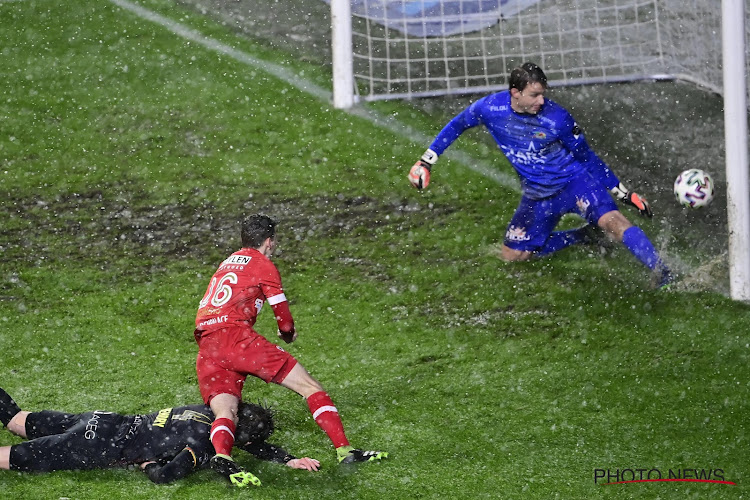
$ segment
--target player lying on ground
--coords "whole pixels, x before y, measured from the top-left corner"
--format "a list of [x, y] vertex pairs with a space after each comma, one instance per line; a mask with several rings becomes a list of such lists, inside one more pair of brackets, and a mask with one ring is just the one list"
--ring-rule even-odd
[[[0, 388], [0, 420], [12, 433], [30, 440], [16, 445], [0, 447], [0, 469], [28, 472], [48, 472], [58, 470], [85, 470], [133, 465], [138, 465], [154, 483], [165, 483], [183, 478], [197, 469], [206, 467], [214, 453], [209, 434], [214, 415], [207, 405], [194, 405], [163, 409], [158, 412], [140, 415], [121, 415], [113, 412], [95, 411], [73, 414], [47, 410], [36, 412], [22, 411], [6, 391]], [[274, 428], [271, 411], [258, 405], [242, 402], [239, 406], [235, 445], [261, 459], [286, 465], [292, 468], [314, 471], [319, 470], [319, 461], [308, 458], [296, 458], [277, 446], [266, 442]], [[252, 484], [260, 487], [260, 480], [246, 471], [242, 476], [229, 478], [237, 487]]]
[[[612, 239], [622, 243], [639, 261], [655, 273], [659, 288], [668, 287], [674, 280], [672, 273], [662, 260], [643, 230], [631, 223], [618, 209], [610, 194], [625, 204], [635, 207], [642, 216], [652, 217], [652, 211], [646, 200], [624, 186], [609, 168], [589, 147], [580, 128], [568, 111], [544, 96], [547, 89], [547, 76], [535, 63], [526, 63], [510, 72], [508, 90], [486, 96], [475, 102], [451, 120], [436, 137], [422, 157], [410, 170], [408, 177], [413, 186], [422, 190], [429, 184], [431, 171], [439, 156], [466, 130], [481, 124], [485, 126], [519, 176], [522, 190], [521, 201], [507, 228], [500, 256], [507, 261], [524, 261], [536, 256], [545, 256], [571, 245], [596, 241], [596, 230], [601, 229]], [[576, 213], [588, 221], [588, 226], [566, 231], [552, 231], [565, 213]]]
[[280, 385], [297, 393], [304, 398], [315, 422], [327, 435], [336, 449], [338, 461], [343, 464], [379, 460], [388, 456], [385, 452], [359, 450], [350, 445], [337, 409], [327, 392], [322, 387], [293, 356], [255, 331], [253, 327], [264, 303], [268, 302], [276, 318], [280, 338], [289, 344], [297, 339], [297, 334], [278, 270], [270, 259], [276, 247], [276, 222], [264, 215], [256, 214], [243, 221], [241, 229], [242, 248], [225, 259], [213, 275], [198, 309], [194, 334], [199, 347], [196, 365], [200, 392], [216, 416], [211, 432], [211, 439], [217, 454], [211, 459], [211, 467], [225, 475], [241, 475], [242, 471], [231, 458], [230, 454], [235, 439], [233, 432], [237, 422], [236, 413], [242, 390], [248, 375]]

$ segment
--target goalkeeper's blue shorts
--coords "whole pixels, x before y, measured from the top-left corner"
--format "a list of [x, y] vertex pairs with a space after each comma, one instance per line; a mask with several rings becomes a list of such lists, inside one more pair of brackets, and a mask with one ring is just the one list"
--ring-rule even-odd
[[520, 203], [507, 228], [504, 243], [511, 249], [522, 251], [536, 251], [541, 249], [563, 216], [570, 213], [578, 214], [591, 224], [596, 225], [600, 217], [609, 212], [618, 209], [616, 204], [609, 192], [602, 184], [587, 172], [571, 180], [560, 192], [550, 197], [537, 200], [522, 195]]

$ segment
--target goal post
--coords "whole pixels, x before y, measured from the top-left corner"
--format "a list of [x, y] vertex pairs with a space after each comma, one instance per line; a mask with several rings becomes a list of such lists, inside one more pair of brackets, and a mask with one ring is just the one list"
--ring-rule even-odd
[[750, 301], [750, 186], [748, 172], [746, 46], [745, 11], [744, 0], [722, 0], [723, 84], [727, 188], [727, 209], [729, 236], [730, 294], [734, 300]]
[[352, 27], [351, 10], [349, 0], [331, 0], [331, 30], [333, 85], [333, 104], [335, 108], [342, 109], [350, 108], [355, 102], [355, 87], [353, 65], [352, 38]]

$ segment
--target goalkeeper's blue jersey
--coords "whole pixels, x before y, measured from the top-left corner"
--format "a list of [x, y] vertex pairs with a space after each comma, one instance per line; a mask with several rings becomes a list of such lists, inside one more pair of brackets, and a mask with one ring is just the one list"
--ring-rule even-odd
[[523, 193], [533, 199], [541, 199], [555, 195], [571, 180], [588, 172], [608, 189], [618, 185], [619, 180], [607, 166], [588, 145], [580, 128], [567, 110], [545, 97], [544, 104], [536, 115], [516, 113], [511, 107], [509, 90], [489, 95], [472, 104], [448, 123], [429, 147], [440, 156], [466, 129], [483, 124], [488, 130], [519, 175]]

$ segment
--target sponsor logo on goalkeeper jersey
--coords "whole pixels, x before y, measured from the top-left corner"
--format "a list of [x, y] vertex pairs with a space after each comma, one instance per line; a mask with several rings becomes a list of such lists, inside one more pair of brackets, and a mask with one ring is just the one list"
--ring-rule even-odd
[[587, 210], [590, 206], [590, 201], [584, 198], [576, 198], [576, 203], [579, 213], [583, 215], [585, 214]]
[[506, 239], [519, 242], [523, 241], [527, 241], [531, 238], [526, 234], [526, 228], [521, 227], [517, 227], [512, 224], [508, 229], [506, 233]]
[[557, 122], [554, 120], [546, 116], [542, 115], [537, 115], [538, 120], [543, 123], [548, 125], [552, 130], [555, 134], [556, 132], [556, 128]]
[[546, 154], [547, 149], [543, 149], [541, 152], [536, 150], [538, 149], [532, 140], [526, 150], [517, 149], [501, 145], [503, 152], [509, 161], [514, 164], [520, 164], [524, 165], [533, 164], [541, 164], [546, 162]]

